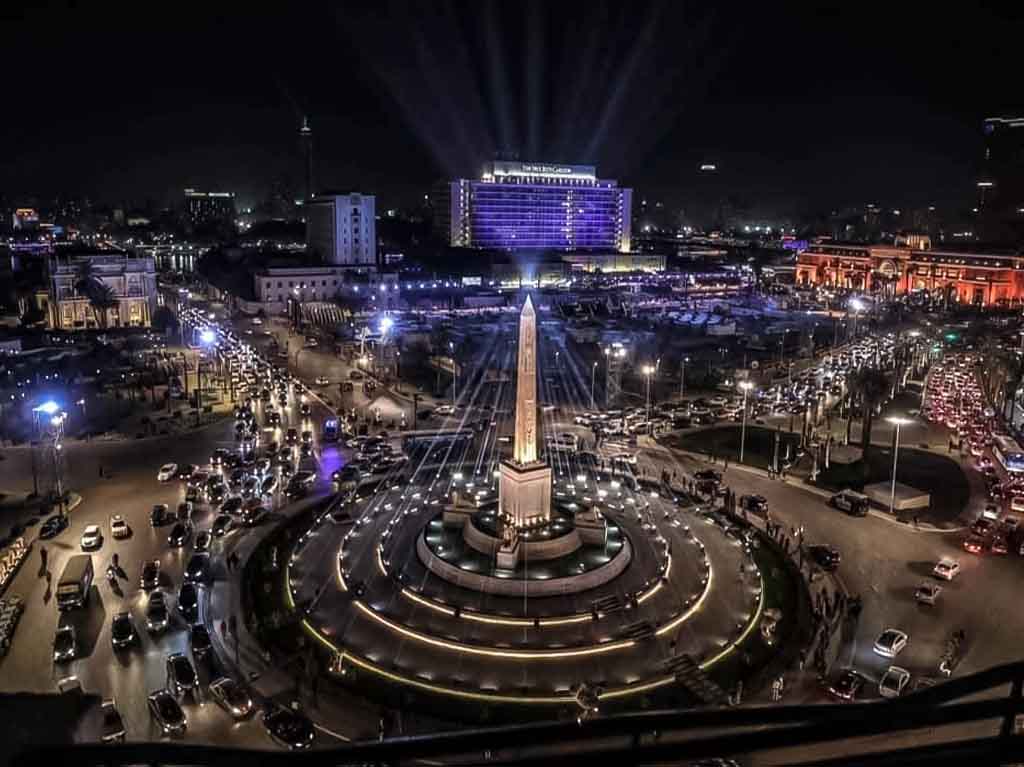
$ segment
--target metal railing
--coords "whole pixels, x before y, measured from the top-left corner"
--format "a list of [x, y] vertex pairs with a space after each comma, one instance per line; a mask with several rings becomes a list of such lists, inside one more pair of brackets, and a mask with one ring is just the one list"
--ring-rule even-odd
[[[470, 729], [428, 735], [359, 741], [334, 748], [303, 753], [260, 752], [260, 764], [395, 764], [427, 759], [440, 763], [535, 764], [588, 765], [616, 758], [624, 763], [683, 763], [693, 760], [786, 750], [785, 764], [876, 765], [998, 763], [1024, 760], [1024, 738], [1017, 734], [1017, 717], [1024, 715], [1024, 663], [1018, 662], [994, 668], [887, 701], [842, 705], [809, 705], [670, 710], [600, 716], [590, 719]], [[252, 751], [220, 746], [159, 742], [115, 745], [63, 745], [28, 747], [10, 762], [16, 767], [39, 767], [62, 763], [119, 765], [138, 764], [248, 764]], [[907, 747], [888, 748], [876, 736], [894, 736], [900, 732]], [[857, 740], [875, 737], [869, 745]], [[974, 725], [966, 734], [963, 725]]]

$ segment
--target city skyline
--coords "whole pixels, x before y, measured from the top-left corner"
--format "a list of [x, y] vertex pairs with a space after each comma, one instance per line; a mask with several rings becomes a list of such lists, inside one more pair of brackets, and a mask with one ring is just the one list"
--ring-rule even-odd
[[[60, 3], [15, 13], [6, 26], [17, 34], [5, 53], [14, 72], [32, 60], [40, 83], [66, 82], [57, 60], [31, 58], [31, 51], [59, 48], [84, 83], [110, 82], [98, 91], [78, 85], [22, 88], [18, 98], [26, 119], [5, 121], [3, 143], [14, 150], [2, 165], [5, 194], [86, 194], [107, 200], [174, 200], [185, 187], [234, 190], [243, 206], [255, 203], [282, 177], [301, 194], [305, 172], [298, 130], [307, 115], [314, 135], [318, 185], [361, 189], [397, 205], [413, 205], [437, 179], [473, 175], [499, 154], [540, 161], [597, 164], [620, 183], [684, 209], [710, 196], [732, 196], [759, 215], [776, 216], [855, 204], [964, 206], [970, 202], [982, 148], [982, 120], [1015, 112], [1000, 75], [1013, 71], [997, 41], [1011, 39], [1020, 22], [988, 10], [889, 9], [884, 36], [870, 8], [827, 8], [811, 16], [797, 6], [737, 12], [653, 2], [641, 6], [442, 4], [431, 14], [404, 4], [311, 6], [287, 17], [255, 11], [215, 14], [196, 8], [154, 29], [133, 30], [118, 8], [84, 10]], [[931, 45], [955, 38], [956, 57], [922, 57]], [[699, 172], [711, 163], [717, 174]]]

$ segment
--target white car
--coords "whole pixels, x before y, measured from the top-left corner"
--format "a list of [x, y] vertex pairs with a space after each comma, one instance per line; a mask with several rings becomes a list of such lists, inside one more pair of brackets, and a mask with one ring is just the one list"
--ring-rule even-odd
[[936, 604], [940, 595], [944, 591], [942, 587], [935, 583], [926, 581], [921, 583], [915, 591], [915, 601], [921, 604], [932, 605]]
[[434, 411], [434, 415], [450, 415], [454, 414], [455, 410], [454, 406], [445, 404], [436, 407]]
[[885, 673], [879, 683], [879, 693], [883, 698], [892, 699], [900, 696], [909, 683], [911, 675], [906, 669], [896, 666], [890, 666]]
[[880, 635], [874, 644], [873, 649], [875, 653], [887, 658], [895, 658], [907, 645], [909, 638], [907, 634], [897, 629], [891, 628], [887, 628]]
[[315, 380], [316, 385], [325, 386], [329, 385], [329, 379], [324, 376], [318, 376]]
[[165, 482], [169, 481], [175, 477], [178, 469], [177, 464], [169, 463], [162, 466], [158, 472], [157, 479], [161, 482]]
[[99, 525], [92, 524], [87, 526], [84, 530], [81, 539], [81, 548], [84, 550], [93, 550], [102, 547], [103, 536]]
[[110, 527], [112, 535], [114, 539], [123, 539], [129, 537], [129, 528], [127, 523], [123, 516], [124, 515], [116, 514], [111, 516], [110, 521]]
[[942, 557], [933, 569], [933, 575], [943, 580], [952, 581], [961, 570], [961, 566], [959, 561], [950, 557]]

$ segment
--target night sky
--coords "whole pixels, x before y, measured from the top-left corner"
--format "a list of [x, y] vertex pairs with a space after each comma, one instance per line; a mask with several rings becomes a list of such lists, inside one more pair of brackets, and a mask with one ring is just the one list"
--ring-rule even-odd
[[[816, 4], [695, 2], [382, 2], [194, 4], [43, 3], [0, 11], [5, 106], [0, 117], [0, 192], [7, 195], [73, 193], [108, 201], [175, 202], [184, 186], [236, 190], [245, 204], [263, 197], [275, 179], [286, 177], [302, 193], [296, 133], [302, 114], [309, 113], [315, 136], [318, 186], [376, 192], [380, 207], [412, 204], [438, 177], [477, 172], [498, 151], [516, 152], [521, 159], [597, 163], [600, 172], [676, 206], [727, 193], [765, 215], [872, 202], [891, 205], [962, 204], [970, 199], [984, 116], [1024, 113], [1021, 11], [982, 9], [971, 3], [844, 2]], [[696, 173], [706, 160], [722, 168], [716, 179]]]

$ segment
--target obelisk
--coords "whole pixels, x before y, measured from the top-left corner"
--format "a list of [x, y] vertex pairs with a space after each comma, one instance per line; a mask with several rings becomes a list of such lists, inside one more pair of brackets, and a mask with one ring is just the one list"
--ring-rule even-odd
[[512, 461], [503, 461], [500, 468], [499, 513], [505, 523], [518, 529], [547, 522], [550, 518], [551, 494], [551, 469], [538, 458], [537, 379], [536, 314], [531, 298], [528, 295], [520, 315], [516, 391], [515, 426]]
[[536, 315], [531, 299], [528, 295], [520, 315], [515, 421], [514, 449], [513, 456], [516, 463], [525, 466], [537, 462], [537, 425], [536, 336]]

